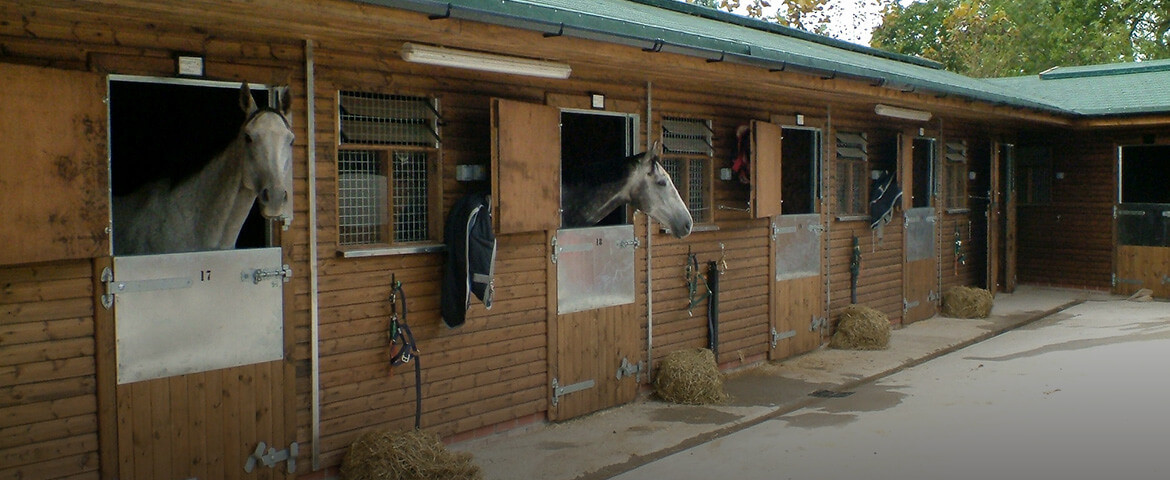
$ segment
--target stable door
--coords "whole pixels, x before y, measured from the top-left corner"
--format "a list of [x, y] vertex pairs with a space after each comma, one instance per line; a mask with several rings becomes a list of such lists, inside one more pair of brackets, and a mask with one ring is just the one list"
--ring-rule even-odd
[[548, 250], [546, 316], [548, 324], [549, 391], [548, 416], [551, 420], [564, 420], [635, 400], [640, 382], [647, 378], [642, 357], [642, 311], [635, 302], [646, 300], [635, 292], [637, 267], [646, 257], [637, 255], [638, 239], [625, 207], [621, 207], [594, 226], [582, 228], [561, 228], [562, 173], [580, 170], [581, 164], [633, 153], [636, 134], [636, 116], [622, 113], [582, 111], [495, 98], [492, 103], [493, 163], [493, 190], [498, 234], [503, 235], [543, 232]]
[[905, 170], [911, 186], [903, 190], [911, 195], [904, 195], [903, 206], [910, 204], [904, 215], [903, 314], [902, 322], [906, 324], [932, 317], [937, 311], [939, 276], [938, 251], [938, 216], [935, 198], [935, 175], [936, 141], [926, 138], [914, 138], [901, 142], [910, 149], [909, 164]]
[[828, 328], [825, 298], [826, 286], [823, 268], [825, 229], [820, 211], [821, 159], [821, 135], [818, 129], [799, 127], [782, 127], [780, 148], [781, 214], [771, 218], [771, 231], [774, 271], [772, 305], [772, 325], [769, 333], [771, 342], [770, 358], [780, 359], [811, 351], [819, 347]]
[[1170, 298], [1170, 189], [1166, 188], [1165, 182], [1170, 174], [1170, 145], [1139, 145], [1120, 147], [1118, 203], [1115, 207], [1116, 239], [1113, 282], [1115, 293], [1130, 295], [1142, 289], [1149, 289], [1154, 297]]

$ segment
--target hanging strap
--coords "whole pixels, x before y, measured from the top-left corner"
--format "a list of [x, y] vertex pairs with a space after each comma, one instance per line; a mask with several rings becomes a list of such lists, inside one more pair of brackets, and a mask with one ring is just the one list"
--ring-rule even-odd
[[[421, 364], [419, 360], [417, 347], [415, 339], [406, 320], [407, 314], [406, 297], [401, 283], [392, 274], [392, 286], [389, 299], [391, 310], [389, 325], [389, 334], [391, 346], [391, 352], [390, 363], [392, 368], [408, 363], [413, 360], [415, 373], [416, 406], [415, 419], [415, 430], [421, 429], [422, 396], [421, 391]], [[399, 314], [398, 301], [401, 296], [401, 317]]]

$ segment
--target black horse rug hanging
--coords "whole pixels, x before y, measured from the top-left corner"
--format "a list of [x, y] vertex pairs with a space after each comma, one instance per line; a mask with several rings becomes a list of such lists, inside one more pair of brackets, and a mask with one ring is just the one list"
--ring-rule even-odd
[[445, 227], [445, 238], [448, 248], [448, 254], [441, 290], [441, 313], [444, 323], [453, 329], [464, 324], [467, 311], [470, 307], [472, 294], [479, 298], [488, 309], [492, 308], [494, 293], [494, 268], [496, 249], [496, 240], [492, 227], [490, 197], [480, 194], [469, 194], [459, 199], [451, 209]]

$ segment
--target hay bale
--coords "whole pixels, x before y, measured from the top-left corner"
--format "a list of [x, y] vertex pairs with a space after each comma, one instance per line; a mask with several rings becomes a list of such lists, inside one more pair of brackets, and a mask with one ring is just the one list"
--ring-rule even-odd
[[993, 305], [993, 296], [988, 290], [977, 288], [961, 286], [948, 288], [944, 293], [941, 313], [945, 316], [956, 318], [985, 318], [989, 316]]
[[482, 479], [480, 468], [471, 461], [471, 454], [466, 452], [450, 453], [436, 434], [415, 430], [408, 431], [380, 432], [374, 431], [365, 433], [352, 444], [343, 460], [340, 471], [342, 478], [349, 480], [437, 480], [441, 479], [464, 480]]
[[836, 331], [830, 339], [830, 348], [861, 350], [880, 350], [888, 347], [890, 335], [890, 326], [888, 316], [881, 312], [872, 308], [859, 305], [848, 305], [837, 320]]
[[723, 375], [719, 370], [712, 351], [708, 349], [685, 349], [669, 353], [659, 364], [654, 382], [655, 392], [660, 399], [670, 402], [695, 405], [724, 403], [728, 398], [723, 388]]

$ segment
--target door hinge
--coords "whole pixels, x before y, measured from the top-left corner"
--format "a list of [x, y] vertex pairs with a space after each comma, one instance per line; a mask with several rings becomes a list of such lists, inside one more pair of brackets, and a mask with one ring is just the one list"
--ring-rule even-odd
[[245, 472], [250, 473], [254, 470], [258, 462], [270, 468], [275, 468], [279, 462], [287, 462], [286, 468], [288, 473], [296, 473], [296, 458], [299, 453], [299, 447], [297, 442], [292, 442], [288, 449], [284, 449], [277, 451], [274, 447], [269, 447], [263, 442], [259, 442], [255, 450], [247, 459], [244, 468]]
[[932, 290], [932, 291], [929, 292], [928, 297], [928, 301], [934, 303], [936, 303], [941, 300], [941, 296], [936, 292]]
[[774, 326], [773, 326], [770, 333], [771, 339], [770, 343], [771, 345], [771, 349], [777, 349], [778, 341], [783, 339], [792, 338], [796, 336], [796, 330], [791, 330], [783, 332], [778, 332]]
[[642, 361], [635, 363], [631, 363], [626, 357], [622, 357], [620, 365], [616, 373], [616, 379], [619, 380], [626, 377], [634, 376], [637, 383], [641, 382], [640, 377], [646, 363]]
[[903, 301], [903, 314], [907, 313], [910, 309], [918, 307], [921, 303], [919, 301], [915, 301], [911, 302], [904, 298]]
[[594, 387], [596, 383], [592, 379], [568, 385], [563, 387], [559, 386], [559, 381], [555, 376], [551, 383], [553, 393], [552, 398], [552, 406], [556, 407], [559, 402], [559, 398], [566, 395]]
[[557, 237], [553, 236], [551, 240], [550, 251], [551, 249], [550, 258], [552, 263], [556, 264], [558, 260], [558, 256], [560, 249], [558, 248]]

